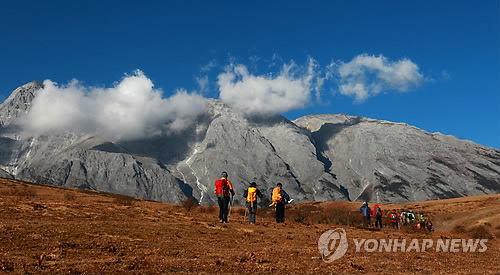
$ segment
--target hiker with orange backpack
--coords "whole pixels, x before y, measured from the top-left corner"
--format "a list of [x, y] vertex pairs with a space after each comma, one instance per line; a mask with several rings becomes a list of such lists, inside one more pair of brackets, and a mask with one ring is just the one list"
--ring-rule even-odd
[[257, 202], [257, 197], [258, 197], [262, 199], [263, 196], [259, 189], [256, 188], [256, 183], [252, 182], [249, 187], [244, 193], [243, 197], [246, 198], [246, 205], [248, 209], [249, 213], [249, 223], [251, 224], [255, 224], [256, 220]]
[[285, 204], [286, 204], [290, 201], [291, 201], [289, 196], [282, 188], [282, 184], [278, 183], [276, 188], [273, 189], [272, 196], [272, 202], [270, 206], [275, 206], [276, 218], [276, 222], [279, 223], [284, 223], [285, 221]]
[[228, 175], [224, 170], [221, 174], [221, 178], [215, 182], [215, 191], [219, 207], [219, 218], [221, 223], [228, 223], [228, 204], [229, 206], [231, 196], [234, 196], [235, 192], [233, 190], [232, 183], [227, 179]]

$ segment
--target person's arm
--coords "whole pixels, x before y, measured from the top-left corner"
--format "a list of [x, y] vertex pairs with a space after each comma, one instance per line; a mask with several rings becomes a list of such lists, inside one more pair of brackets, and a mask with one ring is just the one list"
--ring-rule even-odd
[[234, 197], [235, 193], [233, 189], [233, 187], [231, 181], [227, 180], [227, 183], [229, 187], [232, 197], [233, 195]]
[[288, 194], [283, 190], [281, 191], [285, 194], [282, 194], [282, 196], [285, 200], [288, 204], [288, 201], [290, 201], [290, 198]]
[[257, 195], [261, 200], [263, 198], [263, 194], [261, 193], [259, 189], [257, 189]]
[[247, 198], [248, 194], [248, 190], [245, 190], [243, 196], [245, 199]]

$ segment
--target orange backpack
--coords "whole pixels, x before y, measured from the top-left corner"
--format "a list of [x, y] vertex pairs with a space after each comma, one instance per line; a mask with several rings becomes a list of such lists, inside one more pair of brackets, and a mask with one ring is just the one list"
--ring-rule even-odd
[[282, 199], [281, 192], [281, 187], [277, 187], [273, 189], [272, 196], [272, 201], [274, 205], [281, 202], [283, 198]]

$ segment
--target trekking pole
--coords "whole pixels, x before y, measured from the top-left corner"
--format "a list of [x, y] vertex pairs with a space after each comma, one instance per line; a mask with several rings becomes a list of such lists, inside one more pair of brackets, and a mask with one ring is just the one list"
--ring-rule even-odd
[[229, 222], [229, 220], [232, 208], [233, 196], [231, 196], [229, 203], [228, 219]]

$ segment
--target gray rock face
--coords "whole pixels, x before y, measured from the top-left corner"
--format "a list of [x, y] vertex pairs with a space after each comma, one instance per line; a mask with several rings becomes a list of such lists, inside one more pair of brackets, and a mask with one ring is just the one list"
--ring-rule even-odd
[[292, 122], [280, 116], [264, 117], [245, 117], [217, 100], [207, 99], [207, 113], [196, 120], [191, 127], [179, 133], [171, 133], [135, 141], [115, 142], [83, 133], [69, 132], [57, 135], [22, 138], [15, 123], [16, 119], [29, 111], [30, 104], [41, 84], [32, 82], [17, 89], [0, 107], [0, 174], [34, 182], [104, 191], [134, 196], [146, 199], [178, 203], [191, 196], [203, 204], [214, 204], [214, 181], [219, 178], [221, 171], [227, 171], [236, 191], [235, 201], [241, 205], [245, 200], [241, 195], [251, 181], [255, 181], [269, 200], [272, 188], [280, 181], [286, 190], [296, 201], [325, 200], [365, 200], [377, 202], [403, 202], [495, 193], [500, 192], [500, 151], [449, 136], [429, 133], [408, 125], [342, 115], [318, 115], [302, 117]]
[[473, 143], [437, 133], [432, 134], [406, 124], [340, 115], [317, 115], [298, 118], [295, 123], [310, 130], [319, 150], [332, 161], [332, 169], [337, 174], [339, 182], [349, 190], [351, 200], [365, 200], [383, 202], [405, 202], [496, 193], [500, 192], [500, 151]]
[[13, 176], [9, 173], [2, 169], [0, 169], [0, 178], [14, 179], [14, 176]]
[[27, 113], [30, 107], [36, 91], [37, 90], [43, 87], [42, 83], [37, 81], [33, 81], [20, 87], [13, 91], [9, 97], [0, 106], [0, 126], [6, 126], [10, 124], [17, 118], [21, 115]]

